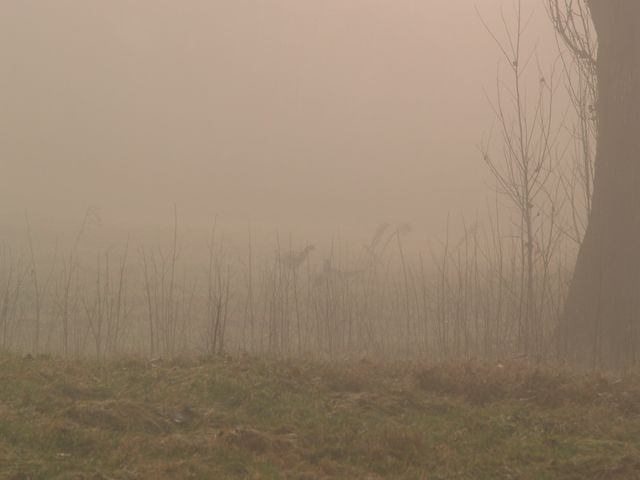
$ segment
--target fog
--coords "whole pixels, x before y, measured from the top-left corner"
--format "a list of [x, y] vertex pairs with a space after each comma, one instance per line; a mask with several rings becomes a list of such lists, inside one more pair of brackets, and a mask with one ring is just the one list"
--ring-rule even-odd
[[[389, 2], [369, 0], [291, 1], [68, 1], [4, 1], [0, 18], [0, 167], [0, 219], [4, 225], [23, 225], [25, 210], [34, 225], [53, 227], [79, 223], [87, 207], [96, 209], [105, 225], [127, 230], [171, 223], [175, 205], [183, 225], [209, 226], [215, 216], [230, 229], [249, 223], [270, 232], [294, 233], [301, 236], [369, 234], [381, 221], [409, 222], [426, 236], [442, 233], [448, 217], [475, 217], [492, 195], [478, 146], [495, 122], [485, 92], [493, 93], [500, 52], [480, 21], [476, 8], [494, 29], [500, 30], [500, 3], [492, 0], [409, 0]], [[544, 9], [536, 2], [525, 2], [526, 13], [534, 12], [526, 34], [529, 45], [552, 58], [555, 47]]]
[[307, 478], [639, 478], [640, 255], [640, 162], [640, 2], [634, 0], [176, 0], [2, 0], [0, 4], [0, 478]]
[[[584, 208], [575, 201], [582, 184], [568, 188], [561, 163], [566, 142], [555, 141], [565, 133], [556, 120], [570, 108], [553, 102], [552, 76], [541, 82], [559, 54], [549, 19], [540, 4], [525, 2], [521, 20], [523, 71], [499, 51], [516, 35], [517, 18], [511, 3], [459, 1], [206, 1], [154, 1], [102, 1], [6, 2], [0, 22], [0, 160], [0, 347], [27, 353], [53, 352], [100, 358], [128, 353], [156, 356], [243, 351], [330, 358], [336, 356], [496, 358], [505, 352], [534, 351], [547, 354], [566, 287]], [[522, 196], [496, 195], [496, 162], [507, 156], [497, 169], [519, 173], [502, 190], [527, 188], [523, 209]], [[513, 118], [513, 73], [517, 73], [521, 118]], [[526, 124], [526, 134], [505, 135], [517, 121]], [[494, 112], [498, 98], [509, 112], [500, 122]], [[574, 179], [582, 163], [572, 162]]]

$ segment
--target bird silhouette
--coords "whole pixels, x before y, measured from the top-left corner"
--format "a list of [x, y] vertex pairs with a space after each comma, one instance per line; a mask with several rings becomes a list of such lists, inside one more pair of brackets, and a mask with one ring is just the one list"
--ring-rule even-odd
[[312, 277], [314, 285], [317, 286], [327, 281], [334, 280], [345, 280], [357, 276], [366, 272], [366, 269], [350, 270], [341, 270], [333, 267], [331, 258], [326, 258], [323, 263], [323, 269]]
[[304, 262], [308, 257], [311, 252], [315, 249], [315, 245], [309, 245], [301, 251], [290, 251], [285, 253], [278, 256], [278, 262], [282, 265], [290, 269], [295, 270], [299, 268]]

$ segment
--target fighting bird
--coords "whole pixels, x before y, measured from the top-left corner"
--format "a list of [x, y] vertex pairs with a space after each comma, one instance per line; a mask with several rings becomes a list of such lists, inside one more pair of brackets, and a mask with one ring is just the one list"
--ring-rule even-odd
[[296, 252], [294, 251], [290, 251], [283, 254], [278, 254], [278, 262], [282, 265], [292, 270], [297, 270], [304, 262], [308, 257], [311, 252], [315, 249], [315, 245], [309, 245], [301, 251]]

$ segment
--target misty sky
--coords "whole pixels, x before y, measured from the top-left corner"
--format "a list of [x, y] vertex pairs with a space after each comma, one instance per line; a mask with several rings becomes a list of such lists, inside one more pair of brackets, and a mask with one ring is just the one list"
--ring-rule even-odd
[[[174, 203], [186, 223], [208, 223], [216, 214], [222, 221], [247, 222], [288, 230], [369, 228], [381, 221], [406, 221], [442, 230], [447, 213], [473, 215], [488, 195], [485, 169], [477, 148], [494, 121], [482, 89], [493, 92], [499, 53], [480, 23], [474, 6], [496, 23], [501, 2], [494, 0], [170, 0], [3, 0], [0, 11], [0, 219], [10, 222], [28, 212], [36, 221], [79, 220], [87, 206], [97, 207], [107, 221], [131, 225], [170, 222]], [[526, 9], [536, 8], [537, 16], [528, 32], [531, 43], [551, 44], [541, 1], [524, 1]]]

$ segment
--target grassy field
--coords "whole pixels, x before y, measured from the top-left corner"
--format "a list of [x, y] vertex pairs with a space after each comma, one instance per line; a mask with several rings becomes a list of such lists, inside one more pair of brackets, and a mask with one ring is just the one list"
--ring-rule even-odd
[[553, 370], [514, 365], [419, 366], [407, 364], [379, 365], [365, 361], [345, 365], [242, 357], [203, 361], [183, 360], [150, 363], [136, 358], [100, 363], [0, 355], [0, 479], [274, 479], [278, 478], [413, 479], [640, 479], [640, 380], [578, 376]]

